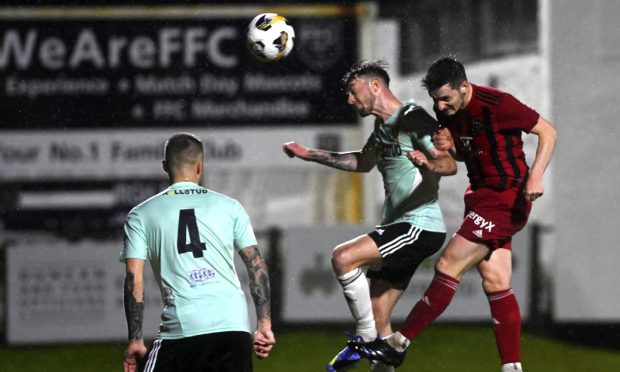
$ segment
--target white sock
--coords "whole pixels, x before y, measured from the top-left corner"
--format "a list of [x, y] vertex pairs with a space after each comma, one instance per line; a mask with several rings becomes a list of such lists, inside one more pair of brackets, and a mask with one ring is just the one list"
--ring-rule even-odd
[[375, 339], [377, 335], [372, 309], [368, 282], [362, 270], [358, 268], [337, 278], [343, 288], [344, 295], [351, 312], [356, 322], [356, 334], [361, 336], [366, 341], [371, 341]]
[[405, 351], [407, 349], [411, 342], [403, 335], [399, 332], [397, 331], [391, 335], [385, 338], [384, 338], [387, 343], [396, 350], [396, 351], [401, 352]]
[[502, 372], [521, 372], [523, 371], [522, 366], [520, 362], [515, 362], [513, 363], [507, 363], [503, 365], [502, 366]]

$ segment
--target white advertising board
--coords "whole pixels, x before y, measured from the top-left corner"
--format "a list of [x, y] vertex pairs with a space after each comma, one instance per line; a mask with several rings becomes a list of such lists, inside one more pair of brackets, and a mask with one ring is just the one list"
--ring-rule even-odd
[[297, 128], [219, 129], [191, 128], [155, 130], [117, 129], [113, 130], [31, 131], [5, 131], [0, 137], [0, 180], [6, 181], [45, 180], [99, 180], [133, 178], [161, 178], [163, 173], [161, 166], [164, 142], [173, 134], [186, 131], [194, 134], [203, 140], [207, 168], [229, 168], [304, 167], [309, 165], [304, 162], [293, 162], [282, 152], [282, 144], [293, 140], [310, 147], [320, 145], [322, 141], [336, 141], [344, 149], [359, 149], [364, 143], [358, 138], [356, 128], [346, 127], [325, 128], [309, 126]]
[[[285, 249], [283, 266], [284, 274], [284, 295], [283, 317], [286, 322], [352, 322], [352, 318], [343, 295], [342, 290], [333, 273], [330, 262], [332, 249], [337, 245], [359, 235], [373, 231], [374, 227], [352, 226], [344, 226], [337, 228], [312, 227], [286, 230], [283, 236], [282, 245]], [[454, 299], [448, 308], [437, 321], [491, 321], [488, 301], [482, 289], [480, 275], [473, 269], [464, 275]], [[529, 287], [530, 247], [527, 239], [529, 231], [525, 229], [513, 238], [513, 269], [512, 286], [517, 296], [524, 320], [528, 318], [529, 298]], [[422, 263], [393, 312], [393, 321], [403, 321], [413, 306], [421, 297], [434, 275], [434, 266], [437, 256]]]
[[[124, 312], [123, 299], [124, 265], [118, 261], [122, 241], [114, 242], [85, 241], [78, 243], [59, 241], [48, 243], [41, 241], [33, 242], [23, 240], [7, 249], [7, 329], [6, 340], [8, 344], [36, 344], [66, 342], [125, 341], [127, 337], [127, 327]], [[154, 339], [158, 330], [162, 305], [161, 295], [148, 264], [145, 273], [145, 309], [143, 331], [145, 339]], [[248, 289], [248, 273], [238, 257], [235, 262], [237, 272], [245, 293], [252, 326], [256, 324], [254, 308]], [[268, 255], [268, 245], [258, 236], [260, 249], [264, 257]]]

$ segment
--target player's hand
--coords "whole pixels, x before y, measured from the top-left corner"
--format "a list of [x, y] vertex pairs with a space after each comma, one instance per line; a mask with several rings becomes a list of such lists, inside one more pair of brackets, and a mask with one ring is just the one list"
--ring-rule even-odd
[[124, 372], [134, 372], [138, 371], [138, 361], [143, 358], [147, 354], [147, 349], [142, 339], [139, 341], [131, 341], [126, 349], [124, 358], [123, 365]]
[[433, 133], [432, 140], [435, 148], [441, 151], [448, 151], [453, 148], [454, 142], [449, 130], [446, 128], [442, 128]]
[[524, 189], [525, 199], [528, 201], [534, 201], [544, 195], [544, 190], [542, 184], [542, 179], [539, 179], [530, 175], [527, 181]]
[[259, 329], [254, 333], [253, 338], [253, 348], [256, 356], [260, 359], [268, 358], [269, 354], [276, 342], [275, 337], [271, 329]]
[[416, 167], [424, 167], [429, 168], [429, 161], [425, 154], [418, 150], [414, 150], [416, 151], [411, 151], [407, 153], [407, 156], [412, 162]]
[[307, 149], [304, 147], [298, 144], [294, 141], [292, 141], [283, 144], [283, 151], [291, 158], [295, 157], [296, 156], [302, 158], [307, 154]]

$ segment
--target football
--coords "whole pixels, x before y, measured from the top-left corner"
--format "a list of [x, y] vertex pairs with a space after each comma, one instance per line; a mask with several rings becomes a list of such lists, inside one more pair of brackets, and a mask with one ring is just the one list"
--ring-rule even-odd
[[253, 55], [261, 61], [266, 62], [272, 62], [281, 60], [287, 56], [293, 48], [294, 43], [295, 33], [293, 28], [284, 17], [274, 13], [263, 13], [256, 16], [249, 24], [247, 32], [247, 41], [248, 47]]

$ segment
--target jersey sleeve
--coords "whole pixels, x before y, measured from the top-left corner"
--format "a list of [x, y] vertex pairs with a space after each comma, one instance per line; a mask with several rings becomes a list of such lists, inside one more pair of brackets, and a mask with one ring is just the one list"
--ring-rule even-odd
[[400, 130], [409, 134], [420, 146], [428, 151], [433, 147], [432, 138], [432, 134], [439, 129], [439, 124], [426, 110], [419, 106], [410, 106], [403, 109], [399, 123]]
[[425, 136], [430, 136], [439, 129], [439, 124], [423, 107], [414, 105], [408, 105], [403, 108], [399, 120], [399, 130], [405, 132], [412, 132], [416, 134], [419, 139]]
[[506, 93], [501, 102], [499, 110], [497, 110], [500, 116], [497, 121], [501, 123], [501, 129], [517, 129], [529, 133], [538, 121], [540, 114], [524, 104], [510, 94]]
[[134, 208], [128, 215], [124, 225], [124, 233], [123, 246], [121, 251], [119, 260], [122, 262], [129, 258], [148, 259], [148, 248], [145, 230], [142, 221], [138, 212]]
[[236, 250], [240, 250], [253, 245], [257, 245], [257, 242], [253, 228], [251, 224], [250, 218], [246, 211], [240, 203], [236, 203], [234, 233], [234, 246]]

